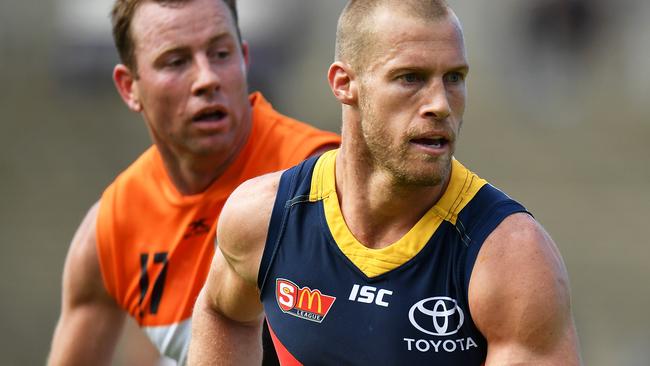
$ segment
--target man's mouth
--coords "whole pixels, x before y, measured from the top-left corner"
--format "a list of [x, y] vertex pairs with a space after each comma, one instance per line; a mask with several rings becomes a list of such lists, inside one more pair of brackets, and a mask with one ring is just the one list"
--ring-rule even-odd
[[449, 142], [446, 138], [442, 137], [437, 137], [435, 138], [419, 138], [411, 140], [412, 143], [425, 146], [430, 148], [434, 148], [437, 149], [442, 148], [448, 144]]
[[228, 114], [224, 111], [218, 110], [214, 110], [212, 111], [200, 112], [192, 118], [193, 123], [194, 122], [214, 122], [219, 121], [226, 117], [227, 115]]

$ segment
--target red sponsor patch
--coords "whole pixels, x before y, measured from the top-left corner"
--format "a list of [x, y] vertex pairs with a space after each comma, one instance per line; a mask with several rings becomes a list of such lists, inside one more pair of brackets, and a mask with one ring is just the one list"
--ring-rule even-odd
[[322, 322], [332, 306], [336, 298], [335, 297], [323, 294], [320, 290], [307, 287], [300, 287], [291, 281], [286, 279], [278, 278], [276, 281], [276, 297], [278, 305], [283, 312], [289, 314], [308, 320], [320, 323]]

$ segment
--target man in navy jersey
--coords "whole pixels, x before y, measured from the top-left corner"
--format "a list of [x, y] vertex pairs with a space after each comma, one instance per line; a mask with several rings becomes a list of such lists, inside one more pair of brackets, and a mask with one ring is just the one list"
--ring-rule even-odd
[[577, 365], [581, 363], [577, 336], [571, 313], [567, 273], [555, 243], [525, 208], [453, 159], [465, 107], [467, 66], [461, 25], [452, 10], [441, 0], [351, 0], [342, 13], [337, 30], [336, 58], [327, 75], [333, 93], [342, 105], [342, 148], [309, 160], [289, 170], [256, 178], [239, 187], [224, 206], [217, 230], [218, 250], [205, 286], [194, 307], [190, 365], [259, 364], [261, 357], [260, 330], [265, 315], [281, 362], [285, 365], [385, 365], [408, 364], [464, 365]]

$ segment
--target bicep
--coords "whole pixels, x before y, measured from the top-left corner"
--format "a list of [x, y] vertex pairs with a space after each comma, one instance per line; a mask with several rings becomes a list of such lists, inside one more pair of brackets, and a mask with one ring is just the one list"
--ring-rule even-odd
[[232, 320], [244, 322], [257, 320], [262, 312], [259, 290], [257, 286], [258, 274], [266, 240], [272, 210], [277, 190], [280, 173], [272, 173], [245, 182], [231, 194], [222, 211], [217, 227], [217, 248], [205, 288], [208, 304]]
[[211, 268], [204, 289], [204, 299], [210, 310], [214, 311], [224, 316], [229, 319], [242, 323], [254, 323], [261, 319], [262, 308], [259, 298], [259, 292], [255, 283], [250, 281], [241, 273], [241, 269], [237, 269], [226, 257], [219, 246], [215, 252]]
[[509, 217], [489, 236], [479, 254], [472, 275], [469, 292], [470, 307], [475, 323], [488, 341], [487, 365], [530, 363], [545, 365], [563, 364], [568, 365], [579, 364], [578, 346], [570, 308], [570, 298], [567, 272], [558, 251], [550, 236], [527, 214], [516, 214]]
[[102, 364], [108, 364], [124, 322], [125, 314], [105, 290], [100, 271], [96, 248], [95, 229], [98, 205], [96, 203], [90, 210], [75, 234], [69, 249], [64, 267], [62, 293], [61, 314], [54, 334], [49, 361], [49, 365]]

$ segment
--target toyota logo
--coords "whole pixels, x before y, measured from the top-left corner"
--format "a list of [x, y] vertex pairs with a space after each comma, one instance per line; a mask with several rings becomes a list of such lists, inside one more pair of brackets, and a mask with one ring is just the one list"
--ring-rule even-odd
[[442, 336], [452, 335], [458, 332], [462, 325], [464, 320], [464, 316], [463, 312], [454, 299], [447, 297], [431, 297], [420, 301], [413, 305], [409, 312], [409, 318], [412, 325], [419, 330], [429, 335]]

